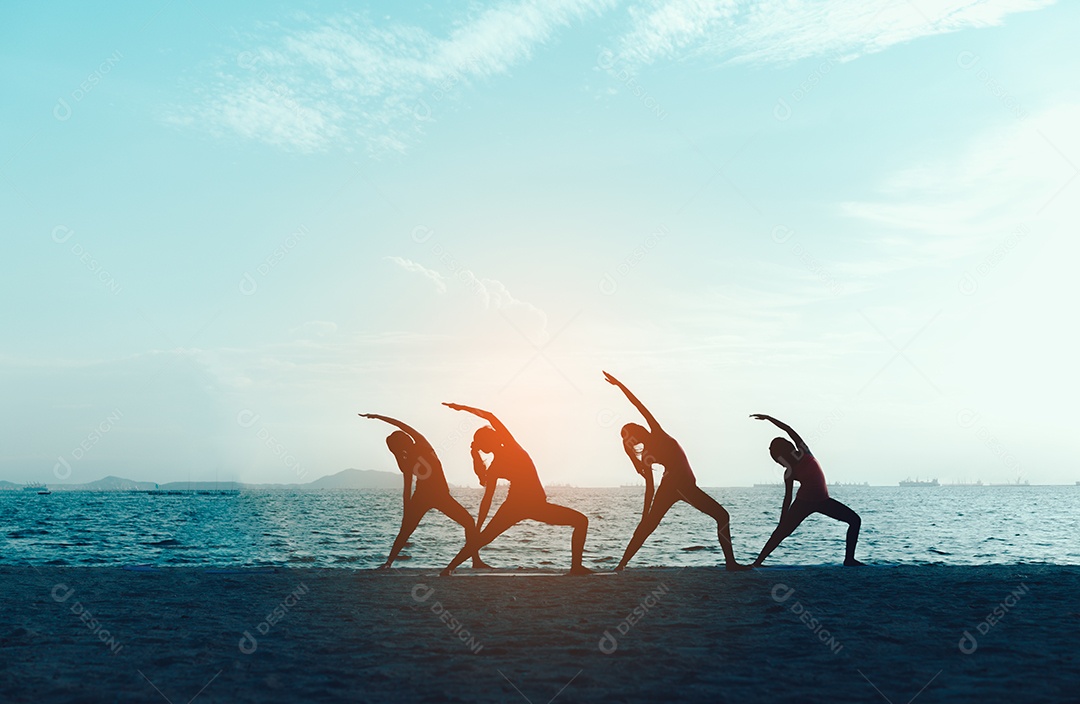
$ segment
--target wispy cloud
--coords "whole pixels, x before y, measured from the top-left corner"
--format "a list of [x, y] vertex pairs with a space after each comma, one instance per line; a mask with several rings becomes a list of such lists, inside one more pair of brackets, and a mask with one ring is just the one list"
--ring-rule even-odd
[[483, 310], [496, 312], [502, 315], [526, 335], [536, 338], [536, 344], [541, 344], [547, 340], [548, 315], [544, 310], [527, 301], [515, 297], [504, 283], [496, 279], [480, 277], [470, 269], [461, 268], [456, 270], [453, 277], [445, 277], [439, 272], [409, 259], [396, 256], [386, 256], [387, 259], [407, 271], [417, 273], [433, 282], [440, 294], [446, 294], [451, 284], [458, 297], [479, 302]]
[[613, 0], [529, 0], [499, 5], [470, 14], [441, 38], [418, 26], [377, 24], [365, 15], [350, 15], [304, 24], [293, 30], [272, 29], [252, 38], [217, 70], [209, 88], [199, 91], [193, 104], [173, 108], [164, 119], [170, 124], [197, 128], [303, 151], [318, 151], [334, 143], [359, 145], [374, 153], [405, 150], [429, 120], [438, 119], [439, 108], [453, 101], [450, 95], [474, 82], [507, 72], [553, 38], [557, 30], [613, 5]]
[[1064, 190], [1080, 188], [1077, 166], [1080, 162], [1080, 143], [1071, 127], [1080, 119], [1080, 105], [1068, 105], [1044, 110], [1023, 121], [1012, 120], [977, 135], [954, 154], [908, 167], [884, 180], [877, 199], [841, 203], [841, 213], [864, 221], [876, 229], [875, 237], [894, 267], [933, 263], [943, 264], [979, 252], [1017, 227], [1037, 221], [1044, 225], [1073, 219], [1077, 212], [1075, 196]]
[[912, 0], [903, 3], [890, 0], [812, 2], [808, 0], [718, 0], [655, 0], [629, 9], [632, 25], [619, 43], [621, 57], [640, 63], [697, 55], [733, 62], [786, 63], [819, 56], [847, 60], [925, 36], [1000, 24], [1008, 14], [1036, 9], [1052, 4], [1055, 0]]
[[439, 293], [446, 293], [447, 287], [445, 280], [439, 272], [427, 268], [420, 264], [408, 259], [396, 256], [388, 256], [387, 259], [407, 271], [418, 273], [433, 282]]

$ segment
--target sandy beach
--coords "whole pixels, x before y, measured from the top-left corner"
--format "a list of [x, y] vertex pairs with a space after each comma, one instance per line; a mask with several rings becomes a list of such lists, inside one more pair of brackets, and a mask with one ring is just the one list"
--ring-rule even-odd
[[0, 627], [0, 699], [13, 702], [106, 701], [174, 702], [411, 701], [647, 702], [652, 701], [911, 701], [1075, 701], [1080, 567], [1034, 566], [842, 568], [823, 566], [732, 574], [712, 568], [644, 568], [588, 577], [506, 572], [438, 578], [431, 570], [401, 569], [385, 572], [321, 569], [235, 570], [2, 567], [6, 602]]

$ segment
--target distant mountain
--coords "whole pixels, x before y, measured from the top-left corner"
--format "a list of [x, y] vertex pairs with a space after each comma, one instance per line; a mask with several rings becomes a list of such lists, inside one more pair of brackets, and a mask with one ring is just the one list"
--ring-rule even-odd
[[402, 479], [399, 473], [349, 468], [335, 474], [329, 475], [300, 486], [301, 488], [310, 490], [335, 489], [402, 488]]
[[153, 489], [156, 485], [152, 482], [141, 482], [111, 475], [95, 481], [79, 484], [49, 484], [48, 489], [55, 491], [127, 491]]
[[[402, 479], [399, 473], [350, 468], [303, 484], [253, 484], [234, 482], [196, 481], [182, 481], [159, 484], [113, 476], [108, 476], [95, 481], [79, 484], [49, 484], [48, 488], [54, 491], [144, 491], [157, 489], [164, 490], [183, 490], [192, 491], [245, 489], [254, 490], [298, 490], [303, 491], [333, 489], [363, 489], [402, 488]], [[0, 490], [21, 490], [24, 485], [0, 480]]]

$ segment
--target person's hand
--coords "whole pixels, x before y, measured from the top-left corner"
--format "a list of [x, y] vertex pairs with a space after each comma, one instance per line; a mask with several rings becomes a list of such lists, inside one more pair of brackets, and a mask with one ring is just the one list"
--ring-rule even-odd
[[374, 417], [374, 414], [366, 413], [360, 413], [359, 416], [365, 418], [369, 418], [369, 419]]
[[453, 403], [443, 403], [443, 405], [453, 410], [463, 410], [463, 406], [459, 404]]
[[772, 420], [771, 417], [765, 414], [751, 414], [750, 417], [754, 419], [761, 420]]
[[606, 381], [612, 385], [621, 386], [621, 382], [620, 382], [613, 376], [609, 372], [604, 371], [603, 373]]

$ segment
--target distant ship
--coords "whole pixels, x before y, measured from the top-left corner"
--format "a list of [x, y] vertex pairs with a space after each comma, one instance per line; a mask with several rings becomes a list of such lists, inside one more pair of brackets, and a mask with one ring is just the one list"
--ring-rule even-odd
[[[785, 485], [781, 483], [755, 483], [752, 488], [774, 488], [781, 487], [781, 488]], [[1077, 483], [1080, 484], [1080, 482]]]
[[828, 485], [830, 487], [842, 487], [865, 486], [869, 486], [869, 482], [864, 482], [860, 483], [856, 482], [829, 482]]
[[52, 493], [44, 483], [32, 482], [23, 486], [23, 491], [31, 491], [36, 493], [39, 495], [47, 495]]
[[940, 485], [936, 478], [931, 480], [921, 480], [917, 478], [913, 480], [909, 478], [899, 482], [899, 486], [904, 487], [936, 487]]

